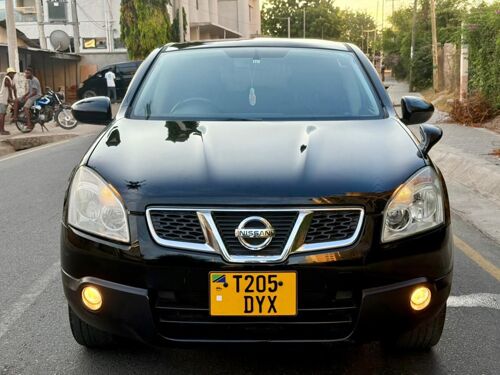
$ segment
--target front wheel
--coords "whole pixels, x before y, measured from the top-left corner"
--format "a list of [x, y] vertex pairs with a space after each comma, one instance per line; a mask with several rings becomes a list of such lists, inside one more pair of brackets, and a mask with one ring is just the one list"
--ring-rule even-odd
[[77, 120], [74, 118], [70, 108], [68, 107], [63, 107], [56, 112], [55, 117], [57, 124], [64, 129], [69, 130], [75, 128], [77, 125]]
[[444, 306], [434, 318], [419, 325], [413, 329], [389, 340], [385, 343], [391, 348], [394, 349], [416, 351], [422, 351], [429, 350], [438, 343], [441, 337], [446, 317], [446, 306]]
[[26, 122], [25, 122], [22, 120], [18, 119], [16, 122], [16, 126], [18, 130], [22, 133], [30, 133], [34, 128], [34, 124], [31, 128], [27, 126]]
[[89, 98], [97, 96], [97, 93], [95, 91], [91, 90], [87, 90], [83, 93], [82, 97], [85, 98]]
[[114, 341], [113, 335], [109, 333], [99, 330], [96, 328], [89, 325], [78, 317], [68, 305], [70, 327], [74, 338], [80, 345], [90, 348], [98, 348], [109, 347], [113, 345]]

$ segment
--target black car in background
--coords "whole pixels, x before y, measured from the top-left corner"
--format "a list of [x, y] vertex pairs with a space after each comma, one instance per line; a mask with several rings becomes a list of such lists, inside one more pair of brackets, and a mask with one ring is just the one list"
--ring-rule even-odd
[[410, 349], [427, 349], [438, 343], [444, 325], [453, 269], [449, 203], [444, 178], [427, 154], [443, 133], [439, 127], [422, 123], [420, 142], [406, 126], [428, 121], [434, 106], [419, 97], [402, 98], [402, 118], [398, 116], [373, 66], [359, 48], [350, 44], [325, 41], [284, 39], [256, 39], [173, 44], [154, 50], [138, 70], [114, 120], [108, 97], [85, 98], [72, 106], [78, 121], [108, 125], [73, 172], [65, 199], [61, 236], [61, 260], [63, 288], [68, 301], [71, 330], [77, 343], [90, 347], [112, 344], [116, 337], [124, 336], [155, 343], [170, 342], [329, 342], [351, 340], [382, 340], [389, 345]]
[[97, 96], [107, 95], [107, 88], [106, 81], [104, 77], [105, 73], [110, 70], [113, 71], [116, 77], [115, 81], [118, 100], [123, 98], [134, 75], [142, 61], [132, 61], [127, 62], [119, 63], [106, 66], [85, 80], [81, 85], [77, 93], [79, 99]]

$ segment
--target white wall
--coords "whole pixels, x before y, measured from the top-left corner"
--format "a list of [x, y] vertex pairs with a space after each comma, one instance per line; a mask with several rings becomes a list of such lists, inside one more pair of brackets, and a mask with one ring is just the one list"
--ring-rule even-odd
[[238, 12], [238, 0], [218, 0], [219, 12], [218, 23], [223, 26], [235, 31], [238, 31], [238, 20], [237, 16]]
[[[186, 11], [188, 23], [208, 23], [220, 25], [240, 33], [245, 39], [260, 33], [260, 11], [259, 0], [180, 0]], [[120, 38], [120, 0], [77, 0], [77, 7], [81, 38], [104, 38], [108, 35], [107, 49], [84, 49], [82, 39], [80, 42], [82, 54], [89, 53], [93, 54], [115, 52], [124, 52], [124, 49], [115, 49], [113, 45], [113, 38]], [[69, 24], [45, 24], [45, 31], [48, 48], [52, 49], [49, 39], [50, 33], [55, 30], [64, 30], [71, 38], [73, 34], [73, 27]], [[36, 22], [17, 22], [17, 28], [26, 34], [29, 39], [39, 39]], [[71, 13], [71, 1], [67, 1], [67, 12], [68, 22], [72, 22]], [[48, 23], [48, 9], [47, 0], [43, 0], [45, 20]], [[189, 32], [195, 28], [188, 28], [187, 40], [198, 39], [196, 33], [190, 38]], [[199, 35], [202, 40], [210, 35]], [[250, 16], [249, 4], [253, 12]], [[106, 26], [109, 28], [107, 33]]]
[[[199, 23], [203, 22], [205, 23], [209, 22], [213, 22], [210, 17], [209, 0], [189, 0], [189, 17], [191, 23]], [[198, 3], [198, 8], [197, 6]]]
[[252, 12], [251, 19], [249, 26], [249, 36], [258, 35], [262, 34], [261, 33], [261, 24], [260, 9], [260, 5], [259, 0], [249, 0], [249, 4], [252, 8]]
[[[119, 22], [120, 16], [120, 0], [77, 0], [77, 9], [80, 33], [80, 38], [106, 38], [107, 33], [106, 25], [109, 33], [108, 39], [120, 38], [120, 26]], [[19, 30], [26, 34], [29, 39], [39, 39], [38, 28], [36, 22], [19, 22], [15, 25]], [[47, 40], [47, 45], [49, 49], [53, 49], [48, 38], [53, 30], [63, 30], [71, 37], [73, 37], [73, 29], [72, 25], [66, 24], [46, 24], [44, 28]], [[85, 50], [81, 40], [81, 52], [98, 53], [113, 51], [113, 40], [108, 40], [107, 47], [105, 50], [97, 49]], [[72, 22], [72, 15], [71, 4], [68, 0], [66, 11], [68, 22]], [[45, 22], [49, 22], [47, 0], [43, 0]], [[124, 49], [115, 49], [118, 51], [124, 51]]]

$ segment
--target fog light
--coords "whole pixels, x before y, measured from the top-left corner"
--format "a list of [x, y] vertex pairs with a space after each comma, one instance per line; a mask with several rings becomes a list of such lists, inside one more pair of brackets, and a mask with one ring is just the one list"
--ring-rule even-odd
[[89, 310], [96, 311], [102, 306], [102, 296], [100, 292], [96, 287], [92, 286], [85, 286], [82, 291], [82, 301], [83, 303]]
[[410, 300], [410, 304], [412, 308], [412, 309], [417, 310], [417, 311], [425, 309], [429, 304], [431, 300], [431, 290], [427, 287], [423, 286], [419, 286], [421, 287], [418, 287], [412, 292]]

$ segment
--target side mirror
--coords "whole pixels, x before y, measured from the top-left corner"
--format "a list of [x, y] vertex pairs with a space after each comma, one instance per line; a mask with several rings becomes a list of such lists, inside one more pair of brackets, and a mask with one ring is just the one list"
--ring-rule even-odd
[[442, 138], [443, 132], [441, 128], [437, 126], [429, 124], [420, 124], [421, 143], [419, 145], [421, 152], [425, 155], [427, 155], [431, 148]]
[[402, 120], [404, 124], [408, 125], [417, 124], [421, 124], [425, 122], [430, 119], [434, 111], [434, 106], [430, 103], [423, 99], [419, 97], [411, 96], [404, 96], [401, 100], [402, 116]]
[[91, 124], [108, 125], [112, 120], [111, 102], [109, 98], [104, 96], [100, 96], [96, 97], [93, 97], [80, 100], [73, 104], [71, 108], [74, 118], [78, 121], [84, 123]]

